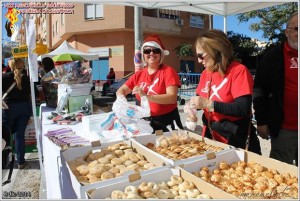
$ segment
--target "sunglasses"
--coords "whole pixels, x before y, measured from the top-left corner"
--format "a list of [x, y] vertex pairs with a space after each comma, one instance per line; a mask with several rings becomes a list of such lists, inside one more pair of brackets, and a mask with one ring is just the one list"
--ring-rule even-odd
[[161, 54], [161, 49], [157, 48], [153, 49], [144, 49], [143, 52], [145, 54], [150, 54], [152, 52], [155, 54]]
[[291, 29], [297, 31], [298, 31], [298, 26], [294, 27], [289, 27], [286, 29]]
[[197, 57], [202, 60], [204, 60], [204, 58], [206, 55], [206, 53], [197, 53]]

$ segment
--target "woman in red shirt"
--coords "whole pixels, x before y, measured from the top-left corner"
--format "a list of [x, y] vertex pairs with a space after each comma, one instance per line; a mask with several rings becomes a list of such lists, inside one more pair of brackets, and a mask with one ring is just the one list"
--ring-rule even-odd
[[127, 80], [125, 84], [121, 86], [117, 92], [117, 96], [125, 96], [130, 93], [134, 93], [139, 101], [141, 96], [146, 96], [150, 104], [151, 116], [149, 119], [151, 122], [150, 124], [154, 130], [163, 130], [164, 132], [169, 131], [166, 126], [170, 125], [173, 130], [175, 129], [174, 120], [179, 128], [183, 128], [180, 118], [177, 105], [177, 99], [178, 87], [180, 87], [180, 80], [176, 71], [171, 67], [162, 63], [165, 55], [170, 54], [164, 47], [158, 35], [154, 34], [146, 38], [142, 46], [142, 60], [145, 66], [143, 69], [138, 71]]
[[243, 65], [234, 60], [232, 45], [225, 34], [219, 30], [208, 30], [199, 36], [196, 42], [196, 50], [199, 63], [203, 64], [205, 69], [200, 77], [200, 81], [196, 90], [197, 96], [191, 98], [190, 104], [198, 109], [204, 109], [202, 120], [204, 125], [202, 135], [224, 143], [227, 143], [236, 147], [245, 149], [249, 143], [248, 150], [256, 153], [261, 154], [260, 144], [257, 136], [255, 128], [252, 124], [251, 112], [253, 87], [253, 79], [248, 69]]

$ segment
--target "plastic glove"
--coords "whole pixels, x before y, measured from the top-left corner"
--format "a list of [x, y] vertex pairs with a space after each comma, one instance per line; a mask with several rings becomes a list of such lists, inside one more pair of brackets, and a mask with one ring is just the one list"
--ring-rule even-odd
[[199, 96], [193, 96], [195, 97], [191, 97], [190, 103], [192, 107], [194, 107], [198, 109], [209, 109], [212, 103], [212, 100]]
[[144, 91], [141, 87], [137, 86], [135, 86], [132, 91], [132, 94], [139, 94], [140, 98], [141, 97], [146, 95]]

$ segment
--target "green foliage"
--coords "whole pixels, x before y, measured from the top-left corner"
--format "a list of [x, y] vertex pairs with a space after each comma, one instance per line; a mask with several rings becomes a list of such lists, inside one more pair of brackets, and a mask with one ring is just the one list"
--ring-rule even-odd
[[284, 41], [285, 39], [284, 31], [286, 27], [285, 25], [289, 16], [298, 10], [298, 3], [296, 2], [291, 2], [293, 3], [288, 3], [267, 8], [248, 12], [242, 14], [238, 14], [238, 18], [240, 22], [246, 22], [250, 20], [251, 19], [258, 19], [258, 21], [250, 25], [250, 30], [255, 31], [262, 31], [263, 33], [263, 37], [265, 38], [269, 38], [274, 43], [278, 43]]
[[182, 58], [190, 57], [194, 56], [193, 45], [187, 42], [183, 42], [180, 44], [174, 49], [176, 53], [176, 56], [181, 58], [184, 57]]
[[234, 54], [235, 58], [242, 60], [244, 60], [248, 57], [249, 57], [258, 53], [258, 51], [257, 46], [255, 42], [251, 40], [251, 38], [244, 35], [235, 33], [231, 31], [229, 31], [228, 33], [227, 31], [227, 36], [233, 47]]

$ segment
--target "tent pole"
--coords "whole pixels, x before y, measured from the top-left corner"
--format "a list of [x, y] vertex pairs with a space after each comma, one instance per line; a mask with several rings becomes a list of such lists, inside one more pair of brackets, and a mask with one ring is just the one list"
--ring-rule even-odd
[[135, 44], [134, 61], [135, 71], [137, 71], [141, 69], [142, 68], [141, 55], [140, 50], [143, 33], [142, 26], [141, 27], [142, 21], [142, 8], [135, 6], [134, 9], [134, 36]]
[[227, 16], [222, 17], [224, 18], [224, 33], [227, 34]]

